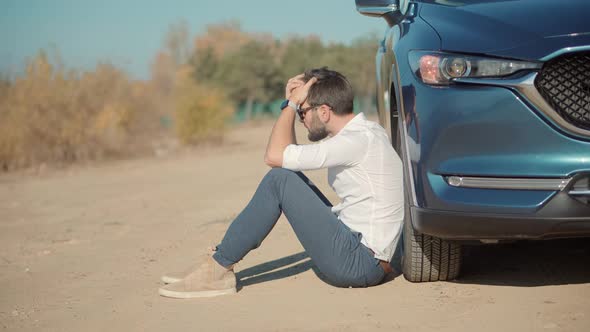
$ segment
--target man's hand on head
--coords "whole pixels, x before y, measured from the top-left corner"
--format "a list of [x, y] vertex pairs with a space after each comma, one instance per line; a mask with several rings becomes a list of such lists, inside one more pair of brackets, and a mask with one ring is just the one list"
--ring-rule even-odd
[[304, 84], [303, 80], [304, 74], [300, 74], [298, 75], [293, 77], [288, 80], [285, 90], [285, 99], [291, 100], [290, 99], [291, 95], [294, 90], [299, 87], [303, 86]]
[[304, 74], [300, 74], [288, 80], [288, 82], [285, 91], [285, 97], [289, 100], [297, 105], [301, 105], [307, 98], [308, 93], [311, 86], [316, 82], [317, 82], [317, 78], [313, 77], [306, 83], [302, 81]]

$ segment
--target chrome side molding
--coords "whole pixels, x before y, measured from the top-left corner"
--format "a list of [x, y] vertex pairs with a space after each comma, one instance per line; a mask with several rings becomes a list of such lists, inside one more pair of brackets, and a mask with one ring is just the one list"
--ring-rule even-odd
[[538, 190], [561, 191], [565, 189], [571, 180], [571, 178], [564, 179], [560, 178], [498, 178], [451, 176], [447, 176], [443, 178], [449, 185], [455, 187], [489, 189], [502, 189], [525, 190]]

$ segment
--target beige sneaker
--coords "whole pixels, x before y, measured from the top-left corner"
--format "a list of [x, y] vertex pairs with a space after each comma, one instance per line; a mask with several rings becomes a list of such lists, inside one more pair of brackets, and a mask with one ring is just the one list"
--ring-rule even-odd
[[[228, 294], [232, 294], [237, 292], [236, 285], [236, 278], [234, 272], [226, 269], [217, 263], [212, 257], [208, 257], [207, 261], [178, 281], [159, 288], [159, 294], [168, 297], [185, 299], [188, 298], [211, 297]], [[166, 280], [172, 280], [173, 276], [163, 276], [172, 278]], [[180, 277], [180, 274], [175, 277]]]
[[[197, 270], [200, 266], [200, 264], [196, 264], [180, 272], [176, 272], [168, 273], [161, 277], [161, 281], [167, 284], [174, 283], [178, 282], [184, 279], [193, 272]], [[212, 246], [207, 248], [207, 256], [211, 256], [215, 253], [216, 249], [214, 246]]]
[[200, 265], [195, 265], [181, 272], [177, 272], [169, 273], [161, 277], [161, 281], [167, 284], [175, 283], [181, 281], [186, 278], [190, 274], [198, 269]]

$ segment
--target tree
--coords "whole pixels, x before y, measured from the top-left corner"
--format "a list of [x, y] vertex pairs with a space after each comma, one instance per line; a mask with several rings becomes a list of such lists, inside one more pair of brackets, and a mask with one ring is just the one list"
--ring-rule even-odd
[[201, 50], [208, 50], [214, 59], [219, 60], [228, 54], [234, 53], [247, 43], [253, 39], [256, 39], [255, 35], [246, 33], [242, 31], [239, 21], [233, 20], [216, 24], [212, 24], [207, 26], [205, 33], [195, 38], [194, 41], [193, 55], [198, 55]]
[[217, 71], [219, 70], [220, 60], [215, 54], [215, 50], [211, 47], [206, 47], [208, 48], [200, 49], [194, 53], [189, 62], [190, 65], [194, 68], [193, 77], [196, 81], [201, 82], [211, 82], [215, 79]]
[[186, 21], [183, 20], [171, 25], [170, 25], [167, 33], [164, 40], [164, 47], [166, 51], [171, 57], [175, 65], [178, 66], [185, 64], [188, 60], [190, 49], [189, 38], [189, 34], [190, 34], [188, 25]]
[[164, 52], [160, 51], [156, 56], [154, 61], [151, 67], [151, 81], [155, 88], [161, 95], [165, 96], [169, 96], [172, 92], [174, 86], [175, 74], [177, 67], [169, 53]]
[[282, 46], [280, 53], [281, 57], [280, 64], [280, 77], [282, 82], [286, 82], [291, 77], [298, 73], [301, 73], [308, 69], [325, 65], [319, 62], [326, 50], [319, 38], [313, 36], [307, 37], [302, 37], [294, 36], [282, 42]]
[[221, 60], [220, 69], [216, 74], [215, 80], [217, 84], [224, 87], [232, 100], [241, 103], [245, 103], [246, 108], [246, 119], [251, 119], [252, 107], [255, 101], [265, 102], [276, 96], [277, 90], [282, 88], [276, 63], [273, 57], [268, 51], [268, 47], [261, 42], [253, 40], [247, 43], [236, 52], [225, 57]]
[[[4, 73], [0, 72], [0, 99], [1, 101], [8, 92], [11, 86], [11, 82], [8, 75]], [[1, 109], [0, 111], [1, 113]]]
[[351, 78], [355, 85], [356, 94], [362, 99], [362, 108], [365, 110], [369, 108], [374, 96], [376, 90], [375, 67], [374, 63], [366, 60], [375, 57], [376, 50], [379, 40], [378, 36], [375, 33], [364, 37], [359, 38], [353, 41], [350, 52], [351, 62]]
[[200, 142], [208, 138], [219, 138], [228, 119], [232, 113], [231, 103], [227, 99], [222, 90], [211, 86], [195, 82], [192, 75], [193, 69], [189, 66], [184, 66], [177, 71], [175, 90], [175, 104], [176, 132], [181, 141], [186, 144], [192, 144]]

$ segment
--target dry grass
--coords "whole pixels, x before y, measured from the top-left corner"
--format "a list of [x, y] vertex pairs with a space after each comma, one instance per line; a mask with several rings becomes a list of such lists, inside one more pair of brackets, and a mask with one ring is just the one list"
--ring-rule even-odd
[[[168, 140], [177, 134], [182, 142], [194, 143], [222, 133], [223, 125], [232, 111], [221, 93], [198, 85], [189, 77], [190, 68], [184, 68], [176, 75], [172, 72], [171, 77], [176, 79], [171, 90], [160, 89], [162, 84], [155, 79], [151, 81], [133, 81], [122, 71], [109, 64], [100, 64], [90, 73], [64, 69], [52, 63], [44, 53], [40, 53], [27, 66], [25, 73], [14, 80], [0, 82], [0, 168], [5, 171], [45, 164], [59, 164], [101, 159], [153, 152], [154, 140], [163, 136]], [[161, 120], [174, 119], [176, 131]]]

